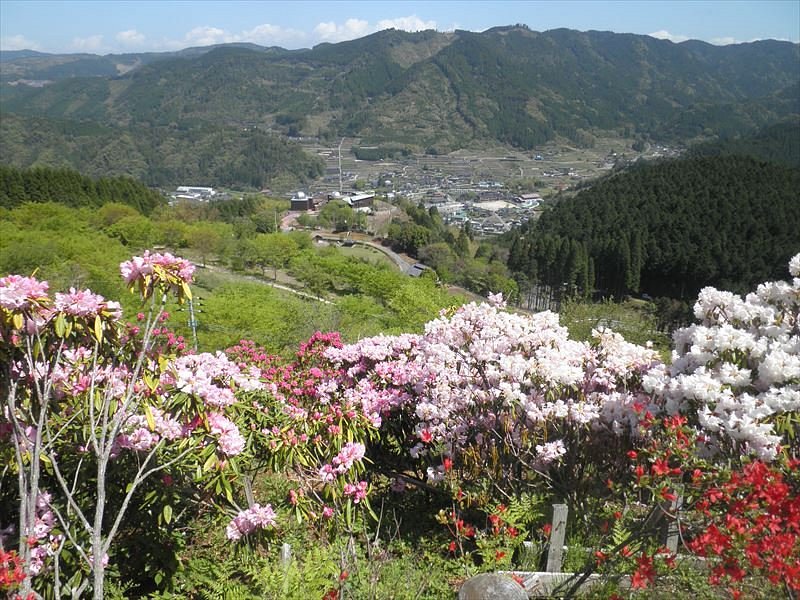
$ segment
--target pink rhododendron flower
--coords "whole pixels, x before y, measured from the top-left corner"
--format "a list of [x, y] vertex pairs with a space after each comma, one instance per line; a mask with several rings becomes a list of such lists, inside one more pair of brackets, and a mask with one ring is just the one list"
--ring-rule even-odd
[[345, 496], [353, 498], [353, 502], [357, 504], [367, 496], [367, 491], [368, 485], [366, 481], [361, 481], [356, 484], [345, 484], [343, 492]]
[[176, 275], [186, 283], [190, 283], [194, 272], [194, 266], [188, 261], [182, 258], [176, 257], [169, 253], [152, 253], [145, 251], [142, 257], [133, 257], [130, 261], [126, 261], [120, 264], [120, 271], [127, 285], [131, 284], [141, 277], [153, 274], [153, 267], [158, 266]]
[[218, 446], [223, 453], [228, 456], [232, 456], [240, 454], [244, 449], [246, 442], [235, 423], [220, 413], [209, 413], [208, 417], [208, 421], [211, 433], [218, 436]]
[[354, 462], [362, 459], [365, 453], [365, 447], [363, 444], [355, 442], [348, 442], [342, 449], [338, 455], [333, 460], [333, 465], [337, 473], [342, 474], [351, 468]]
[[[58, 311], [76, 317], [93, 317], [97, 315], [106, 308], [106, 301], [102, 296], [93, 293], [89, 290], [78, 291], [74, 288], [70, 288], [69, 293], [56, 293], [55, 297], [54, 308]], [[115, 303], [117, 308], [120, 305]]]
[[4, 308], [10, 311], [15, 311], [24, 310], [30, 308], [32, 304], [41, 302], [47, 299], [47, 293], [49, 286], [47, 282], [38, 280], [32, 277], [25, 277], [17, 275], [9, 275], [0, 279], [0, 307]]
[[230, 522], [226, 528], [226, 535], [229, 540], [236, 541], [258, 529], [264, 529], [269, 527], [273, 527], [276, 523], [276, 514], [269, 503], [263, 507], [256, 502], [252, 507], [241, 512]]

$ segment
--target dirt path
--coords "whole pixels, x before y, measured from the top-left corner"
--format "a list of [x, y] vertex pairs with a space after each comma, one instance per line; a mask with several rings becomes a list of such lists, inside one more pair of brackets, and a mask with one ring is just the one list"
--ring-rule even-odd
[[291, 293], [304, 298], [317, 301], [321, 303], [330, 305], [335, 304], [331, 301], [276, 282], [267, 280], [251, 275], [243, 275], [235, 273], [225, 268], [212, 265], [206, 265], [205, 269], [212, 272], [224, 273], [227, 276], [235, 278], [265, 285]]

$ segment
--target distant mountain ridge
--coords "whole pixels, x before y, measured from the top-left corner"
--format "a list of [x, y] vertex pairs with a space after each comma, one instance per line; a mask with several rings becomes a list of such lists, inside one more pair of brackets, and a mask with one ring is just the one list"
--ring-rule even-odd
[[177, 51], [130, 53], [114, 53], [102, 55], [90, 53], [50, 53], [28, 50], [0, 51], [0, 82], [7, 83], [22, 80], [50, 80], [55, 81], [77, 77], [111, 77], [124, 74], [132, 70], [149, 63], [176, 57], [195, 57], [220, 47], [238, 47], [260, 52], [287, 53], [291, 51], [276, 47], [265, 47], [250, 43], [231, 43], [199, 47], [189, 47]]
[[[559, 29], [539, 33], [522, 26], [508, 26], [481, 32], [408, 32], [387, 30], [354, 40], [296, 51], [245, 44], [186, 49], [176, 53], [91, 56], [73, 60], [51, 55], [4, 58], [1, 67], [0, 108], [20, 118], [92, 121], [104, 127], [125, 129], [135, 139], [159, 130], [181, 141], [192, 132], [224, 128], [256, 128], [295, 135], [356, 136], [368, 143], [400, 143], [417, 151], [444, 152], [488, 140], [528, 150], [556, 137], [591, 146], [596, 134], [608, 132], [672, 141], [743, 134], [785, 119], [800, 117], [800, 44], [766, 41], [719, 47], [694, 40], [678, 44], [641, 35]], [[12, 77], [55, 82], [42, 88], [8, 84]], [[3, 144], [0, 161], [14, 159]]]

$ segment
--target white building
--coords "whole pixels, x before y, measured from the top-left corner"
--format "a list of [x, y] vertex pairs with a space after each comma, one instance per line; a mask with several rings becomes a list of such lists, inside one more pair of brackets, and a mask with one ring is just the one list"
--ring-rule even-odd
[[179, 199], [203, 201], [207, 200], [216, 195], [216, 191], [212, 187], [190, 186], [178, 186], [175, 193], [173, 195], [174, 198]]

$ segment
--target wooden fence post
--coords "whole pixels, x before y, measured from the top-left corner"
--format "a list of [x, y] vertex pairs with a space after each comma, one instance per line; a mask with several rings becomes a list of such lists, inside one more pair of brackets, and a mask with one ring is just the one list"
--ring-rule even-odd
[[255, 505], [255, 501], [252, 489], [252, 485], [250, 479], [246, 475], [242, 477], [246, 499], [248, 503], [248, 507], [251, 508]]
[[568, 513], [568, 509], [566, 504], [553, 504], [553, 515], [551, 525], [550, 540], [546, 567], [546, 571], [551, 572], [560, 572], [562, 567], [563, 553]]
[[680, 535], [679, 528], [679, 520], [675, 517], [682, 508], [683, 500], [680, 488], [673, 491], [677, 497], [664, 509], [668, 512], [667, 521], [664, 530], [664, 544], [671, 554], [676, 554], [677, 552]]

